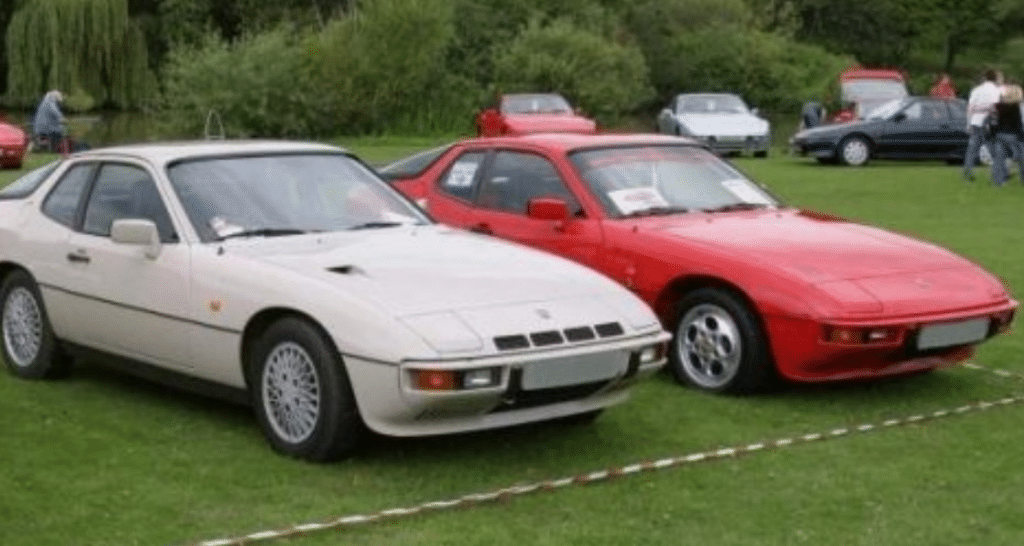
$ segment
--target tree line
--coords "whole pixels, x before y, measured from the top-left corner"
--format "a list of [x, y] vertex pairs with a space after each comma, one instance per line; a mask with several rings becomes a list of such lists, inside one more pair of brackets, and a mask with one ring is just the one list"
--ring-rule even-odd
[[169, 130], [196, 135], [211, 111], [216, 111], [230, 136], [314, 137], [350, 134], [465, 132], [473, 113], [496, 92], [558, 91], [606, 125], [649, 114], [681, 91], [732, 90], [767, 112], [796, 112], [803, 101], [820, 99], [840, 70], [855, 63], [902, 68], [910, 77], [912, 92], [925, 92], [936, 73], [950, 73], [963, 93], [987, 65], [1002, 68], [1007, 74], [1024, 76], [1024, 2], [1017, 0], [615, 0], [116, 0], [6, 0], [0, 8], [0, 104], [7, 108], [31, 108], [47, 89], [60, 88], [71, 110], [111, 109], [152, 111], [167, 121]]

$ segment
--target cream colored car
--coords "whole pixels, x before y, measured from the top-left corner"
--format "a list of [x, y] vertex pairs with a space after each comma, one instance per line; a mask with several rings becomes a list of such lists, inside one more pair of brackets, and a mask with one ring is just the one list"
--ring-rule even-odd
[[0, 192], [0, 305], [3, 358], [14, 375], [44, 379], [68, 373], [72, 356], [97, 353], [107, 363], [251, 403], [268, 440], [278, 451], [313, 460], [333, 460], [353, 450], [365, 427], [385, 435], [412, 436], [470, 431], [565, 417], [590, 417], [627, 397], [627, 387], [663, 366], [666, 335], [647, 305], [609, 279], [571, 262], [506, 242], [437, 225], [346, 151], [326, 145], [284, 142], [223, 142], [135, 145], [84, 152], [29, 173]]

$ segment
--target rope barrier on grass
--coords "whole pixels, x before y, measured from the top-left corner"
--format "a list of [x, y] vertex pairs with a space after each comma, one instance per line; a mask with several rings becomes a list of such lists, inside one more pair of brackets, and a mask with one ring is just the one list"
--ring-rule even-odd
[[[865, 433], [992, 409], [1024, 403], [1024, 395], [1015, 395], [996, 400], [976, 402], [949, 409], [943, 409], [870, 423], [786, 437], [767, 441], [715, 449], [631, 464], [620, 467], [595, 471], [573, 476], [508, 487], [404, 507], [392, 508], [364, 514], [350, 515], [326, 521], [298, 524], [274, 530], [266, 530], [234, 537], [201, 541], [193, 546], [235, 546], [304, 535], [314, 532], [347, 528], [455, 508], [461, 508], [507, 500], [513, 497], [541, 491], [549, 491], [571, 486], [584, 485], [629, 475], [748, 455], [758, 452], [839, 438], [858, 433]], [[1024, 375], [1006, 371], [986, 368], [969, 362], [965, 367], [976, 370], [991, 372], [1001, 377], [1024, 379]]]

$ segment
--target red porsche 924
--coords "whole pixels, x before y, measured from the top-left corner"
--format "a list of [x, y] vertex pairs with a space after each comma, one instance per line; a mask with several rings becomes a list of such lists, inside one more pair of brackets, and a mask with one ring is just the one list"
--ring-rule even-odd
[[28, 138], [25, 132], [18, 126], [0, 121], [0, 168], [20, 168], [27, 150]]
[[476, 122], [478, 136], [512, 136], [540, 132], [592, 133], [596, 131], [596, 122], [577, 113], [565, 98], [556, 93], [524, 93], [499, 95], [496, 105], [484, 110], [477, 115]]
[[708, 150], [690, 140], [673, 136], [536, 134], [522, 137], [471, 139], [419, 154], [383, 168], [383, 175], [443, 223], [541, 248], [587, 265], [629, 287], [651, 305], [673, 336], [669, 365], [677, 381], [713, 392], [750, 392], [768, 387], [777, 376], [795, 382], [821, 382], [906, 374], [957, 364], [971, 356], [977, 344], [1009, 328], [1017, 305], [999, 279], [968, 260], [934, 244], [832, 216], [792, 208]]

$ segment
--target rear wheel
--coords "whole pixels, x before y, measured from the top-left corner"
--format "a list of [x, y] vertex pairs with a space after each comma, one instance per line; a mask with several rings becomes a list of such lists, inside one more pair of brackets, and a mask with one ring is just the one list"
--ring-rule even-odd
[[840, 158], [846, 165], [855, 166], [861, 166], [867, 163], [870, 158], [870, 147], [867, 141], [863, 137], [855, 136], [850, 136], [843, 140], [840, 145]]
[[18, 376], [31, 379], [50, 379], [66, 376], [71, 369], [71, 359], [61, 350], [51, 326], [37, 285], [28, 273], [20, 270], [10, 274], [0, 287], [0, 331], [2, 335], [2, 355], [9, 369]]
[[730, 291], [718, 288], [703, 288], [689, 293], [680, 300], [677, 307], [677, 320], [670, 352], [669, 366], [677, 382], [695, 387], [702, 390], [719, 393], [748, 393], [767, 389], [771, 384], [774, 373], [766, 337], [758, 319], [743, 300]]
[[250, 392], [259, 422], [267, 439], [276, 450], [289, 455], [315, 461], [330, 461], [343, 457], [355, 448], [364, 434], [364, 428], [343, 362], [333, 345], [319, 328], [300, 318], [284, 318], [271, 325], [255, 344], [250, 364]]

